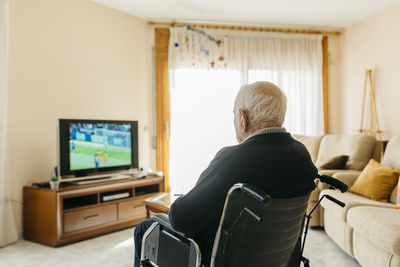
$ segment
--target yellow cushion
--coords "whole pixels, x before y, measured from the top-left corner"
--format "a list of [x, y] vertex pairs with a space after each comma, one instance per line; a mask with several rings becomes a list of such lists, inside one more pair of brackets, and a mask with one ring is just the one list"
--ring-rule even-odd
[[399, 178], [400, 171], [387, 166], [385, 166], [376, 161], [371, 159], [368, 164], [363, 170], [349, 191], [356, 194], [375, 200], [385, 202], [389, 202], [389, 197], [397, 183]]

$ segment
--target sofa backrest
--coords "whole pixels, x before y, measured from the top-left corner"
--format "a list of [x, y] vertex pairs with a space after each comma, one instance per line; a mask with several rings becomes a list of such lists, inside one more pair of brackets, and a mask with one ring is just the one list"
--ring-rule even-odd
[[389, 166], [396, 169], [400, 169], [400, 136], [396, 136], [389, 141], [385, 150], [385, 152], [382, 160], [382, 164], [386, 166]]
[[310, 154], [311, 158], [313, 163], [315, 163], [317, 159], [320, 145], [320, 143], [323, 137], [322, 135], [320, 136], [314, 136], [296, 135], [292, 135], [292, 137], [303, 144], [305, 144], [304, 145]]
[[[389, 166], [395, 169], [400, 169], [400, 136], [396, 136], [391, 139], [387, 145], [382, 161], [382, 165]], [[396, 203], [397, 191], [397, 186], [396, 186], [393, 191], [391, 195], [390, 201], [393, 203]]]
[[350, 156], [346, 165], [346, 169], [362, 170], [367, 164], [372, 157], [377, 143], [375, 136], [357, 134], [359, 135], [325, 135], [321, 142], [317, 160], [315, 164], [318, 167], [335, 157], [342, 155]]

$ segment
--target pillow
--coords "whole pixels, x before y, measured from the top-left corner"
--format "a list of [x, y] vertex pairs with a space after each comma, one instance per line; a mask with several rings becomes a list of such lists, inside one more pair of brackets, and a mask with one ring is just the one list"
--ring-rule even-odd
[[321, 165], [320, 168], [321, 170], [328, 169], [344, 169], [348, 160], [349, 156], [345, 155], [340, 155], [342, 156], [338, 156], [331, 159], [327, 162]]
[[363, 170], [349, 191], [356, 194], [375, 200], [385, 202], [389, 202], [389, 197], [397, 183], [399, 178], [400, 171], [383, 165], [376, 161], [371, 159], [368, 164]]

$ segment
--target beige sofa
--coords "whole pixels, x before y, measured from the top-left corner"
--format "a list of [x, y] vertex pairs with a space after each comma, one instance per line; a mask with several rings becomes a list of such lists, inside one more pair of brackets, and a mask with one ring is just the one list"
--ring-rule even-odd
[[[319, 195], [328, 194], [344, 202], [347, 205], [343, 208], [325, 199], [321, 203], [323, 208], [320, 212], [324, 219], [324, 224], [325, 230], [329, 237], [335, 241], [340, 247], [359, 262], [362, 266], [371, 267], [382, 266], [395, 267], [400, 267], [400, 210], [394, 209], [396, 198], [396, 194], [397, 188], [394, 188], [388, 203], [375, 201], [349, 192], [343, 194], [336, 190], [324, 189], [319, 184], [319, 190], [323, 189]], [[400, 169], [400, 135], [390, 140], [387, 146], [384, 156], [382, 160], [382, 164], [396, 169]], [[350, 187], [358, 177], [358, 173], [343, 173], [337, 172], [332, 176], [344, 182]]]
[[[351, 177], [356, 177], [367, 164], [371, 158], [373, 158], [379, 161], [382, 149], [382, 145], [373, 136], [363, 135], [337, 135], [311, 136], [293, 135], [294, 138], [304, 144], [309, 152], [313, 162], [318, 167], [325, 163], [336, 156], [345, 155], [349, 156], [345, 169], [335, 170], [320, 170], [319, 173], [332, 176], [337, 173], [344, 175], [351, 175]], [[310, 221], [310, 226], [324, 226], [324, 218], [322, 210], [319, 206], [314, 212]], [[312, 193], [310, 199], [308, 210], [311, 210], [319, 199], [320, 191], [327, 188], [324, 184], [317, 183], [317, 188]]]

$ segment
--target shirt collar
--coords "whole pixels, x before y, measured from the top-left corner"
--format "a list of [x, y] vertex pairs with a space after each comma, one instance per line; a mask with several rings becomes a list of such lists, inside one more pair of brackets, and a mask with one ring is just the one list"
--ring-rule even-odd
[[245, 139], [242, 141], [244, 142], [250, 138], [255, 136], [257, 135], [273, 133], [277, 133], [286, 132], [286, 129], [283, 127], [268, 127], [256, 131]]

